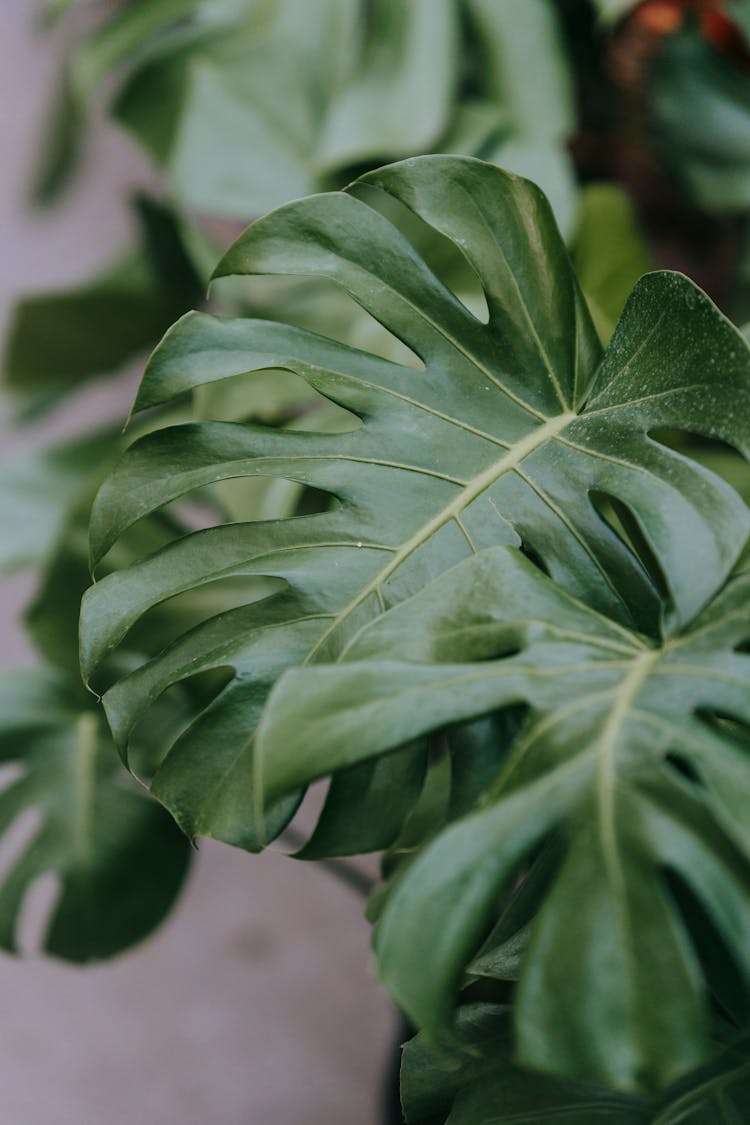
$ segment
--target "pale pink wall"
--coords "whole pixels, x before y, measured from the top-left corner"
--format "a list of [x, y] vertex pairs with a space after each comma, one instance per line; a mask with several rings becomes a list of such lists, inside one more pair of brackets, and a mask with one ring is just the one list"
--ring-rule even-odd
[[[154, 941], [115, 964], [84, 971], [37, 960], [18, 961], [0, 954], [0, 1092], [0, 1125], [301, 1125], [375, 1125], [380, 1078], [394, 1028], [391, 1010], [367, 974], [369, 927], [362, 921], [360, 901], [323, 871], [270, 853], [259, 859], [206, 843], [187, 894], [173, 920]], [[47, 86], [54, 70], [59, 43], [35, 40], [30, 33], [33, 0], [2, 0], [0, 7], [0, 155], [0, 323], [15, 292], [80, 279], [128, 237], [128, 219], [122, 202], [129, 182], [140, 173], [140, 161], [122, 138], [98, 133], [80, 190], [58, 212], [42, 218], [24, 213], [22, 198]], [[20, 435], [9, 430], [6, 407], [0, 404], [0, 453], [24, 447], [29, 441], [80, 426], [93, 416], [124, 409], [131, 391], [121, 383], [109, 391], [82, 394], [63, 417], [46, 424], [41, 435]], [[28, 580], [0, 582], [0, 666], [29, 658], [14, 620], [17, 606], [28, 589]], [[10, 856], [0, 841], [0, 879]]]

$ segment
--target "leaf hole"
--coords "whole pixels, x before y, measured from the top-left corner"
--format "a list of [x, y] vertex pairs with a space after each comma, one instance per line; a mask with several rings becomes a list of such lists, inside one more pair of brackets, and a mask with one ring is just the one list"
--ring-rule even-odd
[[286, 582], [281, 578], [275, 578], [235, 575], [220, 577], [173, 596], [153, 607], [136, 622], [128, 635], [127, 646], [128, 650], [152, 656], [196, 626], [225, 612], [261, 601], [286, 588]]
[[386, 217], [414, 247], [437, 279], [468, 312], [481, 324], [489, 324], [489, 309], [482, 284], [479, 276], [460, 247], [407, 208], [404, 204], [376, 188], [366, 185], [358, 185], [352, 192]]
[[591, 489], [588, 493], [591, 503], [600, 518], [628, 548], [641, 565], [661, 599], [665, 601], [669, 601], [669, 589], [663, 571], [634, 514], [626, 504], [614, 495], [601, 490]]
[[350, 410], [315, 389], [302, 376], [283, 368], [270, 368], [265, 370], [233, 376], [202, 386], [194, 393], [195, 413], [198, 420], [252, 422], [272, 427], [281, 427], [319, 432], [338, 432], [359, 427], [360, 421]]
[[714, 732], [724, 738], [728, 738], [744, 748], [750, 750], [750, 725], [742, 719], [725, 712], [720, 712], [706, 708], [696, 708], [694, 712], [696, 717]]
[[527, 542], [523, 542], [520, 547], [520, 552], [539, 570], [547, 577], [551, 577], [549, 568], [540, 555]]
[[294, 516], [304, 516], [323, 513], [341, 506], [339, 502], [330, 493], [308, 486], [302, 490], [294, 510]]
[[696, 785], [702, 785], [702, 779], [699, 773], [688, 759], [682, 755], [671, 751], [665, 755], [665, 762], [683, 778]]
[[648, 431], [648, 437], [656, 443], [663, 446], [671, 451], [694, 460], [721, 478], [743, 497], [746, 501], [750, 502], [750, 465], [742, 454], [732, 445], [710, 434], [706, 435], [695, 431], [678, 430], [657, 427]]
[[481, 975], [502, 980], [516, 980], [532, 930], [533, 923], [546, 898], [551, 891], [561, 868], [565, 853], [565, 842], [560, 832], [553, 832], [533, 851], [519, 871], [514, 884], [507, 892], [496, 923], [477, 955], [470, 970]]
[[291, 278], [262, 275], [258, 277], [234, 277], [216, 280], [212, 287], [212, 298], [219, 307], [236, 307], [238, 301], [257, 318], [277, 321], [282, 308], [284, 322], [366, 351], [410, 369], [424, 370], [424, 362], [407, 344], [382, 325], [337, 284], [326, 278]]
[[[175, 746], [236, 677], [235, 669], [223, 665], [197, 672], [165, 687], [151, 703], [130, 732], [128, 751], [129, 766], [140, 782], [150, 786], [158, 769]], [[122, 785], [134, 783], [128, 774], [122, 774]]]
[[713, 999], [721, 1011], [738, 1025], [744, 1025], [750, 1013], [748, 992], [730, 946], [714, 923], [709, 911], [682, 875], [672, 869], [664, 869], [663, 876], [668, 894], [676, 906], [685, 926], [704, 975], [709, 985]]
[[497, 777], [505, 762], [514, 741], [525, 720], [529, 710], [528, 705], [520, 704], [510, 706], [492, 714], [456, 725], [448, 730], [447, 739], [451, 760], [450, 814], [452, 818], [464, 814], [477, 805]]

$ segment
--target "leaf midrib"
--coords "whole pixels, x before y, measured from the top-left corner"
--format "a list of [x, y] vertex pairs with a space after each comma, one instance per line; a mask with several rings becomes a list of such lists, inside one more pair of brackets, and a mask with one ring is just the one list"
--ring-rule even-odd
[[403, 562], [451, 520], [459, 521], [460, 514], [468, 505], [506, 473], [512, 470], [541, 445], [555, 437], [579, 416], [576, 412], [568, 411], [548, 420], [544, 424], [528, 434], [508, 450], [506, 454], [477, 476], [447, 505], [426, 523], [394, 553], [390, 560], [337, 614], [302, 662], [303, 666], [311, 662], [320, 648], [346, 618], [372, 594], [376, 594], [383, 584]]
[[634, 659], [630, 670], [615, 693], [614, 701], [597, 744], [597, 803], [600, 839], [606, 868], [618, 901], [624, 901], [626, 895], [625, 882], [618, 853], [614, 794], [616, 786], [616, 754], [621, 733], [629, 718], [633, 704], [644, 680], [650, 675], [655, 664], [661, 657], [661, 650], [648, 650], [637, 655]]

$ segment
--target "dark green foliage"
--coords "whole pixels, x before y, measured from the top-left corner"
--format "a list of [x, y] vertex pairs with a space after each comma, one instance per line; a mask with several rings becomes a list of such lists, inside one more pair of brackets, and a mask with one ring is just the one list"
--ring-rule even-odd
[[121, 770], [111, 746], [111, 739], [92, 698], [55, 672], [9, 672], [0, 677], [0, 762], [19, 771], [0, 794], [0, 831], [5, 833], [21, 815], [36, 814], [33, 831], [0, 883], [0, 945], [11, 952], [17, 948], [19, 916], [30, 888], [43, 876], [56, 876], [57, 888], [42, 943], [48, 953], [76, 962], [110, 957], [145, 937], [165, 918], [182, 885], [190, 858], [189, 844], [161, 808]]
[[30, 296], [17, 305], [11, 322], [5, 356], [5, 383], [25, 413], [39, 413], [57, 405], [62, 397], [97, 376], [115, 374], [152, 347], [174, 319], [202, 298], [203, 284], [186, 254], [179, 222], [169, 210], [145, 198], [138, 203], [141, 249], [96, 280], [77, 289]]
[[[187, 831], [257, 848], [281, 829], [309, 781], [332, 775], [329, 799], [307, 854], [343, 854], [387, 845], [387, 886], [371, 905], [380, 975], [399, 1003], [434, 1043], [449, 1032], [459, 990], [469, 981], [511, 989], [517, 1061], [558, 1078], [646, 1091], [674, 1082], [710, 1057], [713, 1008], [750, 979], [750, 861], [745, 812], [750, 792], [744, 728], [750, 721], [748, 578], [738, 566], [750, 526], [746, 503], [726, 481], [700, 464], [683, 434], [750, 452], [750, 352], [743, 337], [693, 284], [679, 274], [651, 273], [635, 286], [604, 355], [546, 201], [531, 184], [471, 158], [437, 157], [405, 161], [368, 175], [347, 194], [319, 195], [282, 207], [249, 228], [222, 260], [216, 274], [324, 275], [334, 281], [411, 350], [409, 366], [280, 323], [189, 315], [166, 336], [149, 365], [135, 406], [154, 407], [194, 389], [275, 369], [293, 372], [352, 417], [336, 434], [222, 421], [160, 429], [135, 442], [103, 488], [93, 509], [92, 554], [97, 564], [131, 525], [184, 495], [229, 480], [284, 477], [331, 497], [316, 514], [228, 524], [188, 534], [97, 583], [84, 598], [81, 653], [90, 677], [143, 617], [174, 596], [230, 577], [276, 581], [235, 609], [206, 619], [111, 687], [103, 699], [121, 752], [159, 695], [197, 673], [230, 669], [232, 679], [170, 749], [151, 786]], [[488, 316], [469, 311], [409, 241], [399, 203], [463, 253], [482, 285]], [[632, 1103], [574, 1088], [572, 1109], [639, 1121]], [[457, 1103], [472, 1122], [501, 1096], [495, 1076], [471, 1083]], [[428, 799], [416, 800], [426, 762]], [[733, 963], [728, 977], [719, 967], [722, 948]]]

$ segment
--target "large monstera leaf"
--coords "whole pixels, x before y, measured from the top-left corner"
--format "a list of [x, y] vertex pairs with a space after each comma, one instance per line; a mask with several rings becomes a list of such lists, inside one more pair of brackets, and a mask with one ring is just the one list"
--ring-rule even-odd
[[289, 671], [269, 702], [259, 741], [257, 769], [265, 794], [276, 798], [290, 787], [398, 747], [409, 739], [523, 702], [529, 715], [478, 810], [442, 833], [416, 860], [392, 891], [375, 934], [382, 979], [415, 1022], [434, 1034], [447, 1024], [461, 976], [496, 915], [499, 896], [529, 853], [557, 833], [563, 842], [559, 871], [547, 889], [521, 964], [515, 1017], [519, 1060], [539, 1069], [622, 1087], [663, 1084], [703, 1061], [707, 1020], [705, 986], [679, 910], [664, 878], [667, 871], [702, 904], [746, 981], [750, 981], [750, 843], [746, 814], [750, 793], [750, 759], [744, 734], [750, 719], [750, 575], [735, 576], [685, 630], [657, 644], [599, 615], [554, 584], [518, 551], [498, 547], [466, 560], [362, 631], [342, 661], [334, 666]]
[[[88, 679], [144, 613], [170, 597], [228, 576], [257, 575], [284, 581], [280, 593], [205, 622], [106, 692], [105, 703], [120, 746], [157, 696], [177, 681], [209, 669], [232, 668], [235, 676], [206, 713], [179, 739], [154, 779], [154, 790], [187, 830], [254, 848], [291, 813], [287, 807], [262, 827], [253, 818], [253, 734], [268, 688], [288, 665], [334, 660], [363, 625], [466, 556], [488, 546], [523, 543], [566, 588], [622, 624], [653, 630], [660, 606], [659, 569], [666, 583], [672, 624], [691, 619], [732, 567], [748, 531], [748, 512], [736, 493], [717, 477], [660, 442], [656, 430], [683, 429], [715, 437], [747, 451], [750, 438], [750, 354], [743, 338], [692, 283], [677, 274], [650, 274], [636, 287], [604, 357], [546, 200], [532, 184], [469, 158], [429, 157], [394, 165], [365, 177], [363, 183], [405, 206], [461, 250], [481, 281], [489, 311], [486, 323], [471, 313], [440, 280], [392, 221], [357, 194], [329, 193], [288, 204], [251, 226], [222, 260], [217, 274], [323, 275], [336, 282], [419, 357], [419, 367], [407, 367], [283, 324], [188, 315], [168, 334], [150, 362], [136, 405], [142, 410], [214, 381], [269, 368], [288, 369], [362, 421], [358, 428], [334, 435], [283, 431], [225, 422], [166, 429], [135, 443], [100, 494], [92, 518], [92, 551], [96, 563], [130, 524], [189, 490], [228, 478], [286, 476], [332, 497], [328, 511], [290, 519], [232, 524], [200, 530], [94, 585], [83, 602], [82, 661]], [[594, 504], [592, 498], [615, 497], [651, 565], [646, 566]]]
[[202, 0], [133, 0], [97, 25], [71, 52], [65, 84], [57, 91], [39, 194], [53, 198], [71, 172], [87, 107], [107, 79], [118, 92], [111, 111], [168, 173], [174, 195], [186, 211], [244, 221], [282, 202], [345, 180], [349, 168], [435, 149], [481, 155], [541, 182], [565, 231], [571, 233], [575, 219], [575, 183], [566, 143], [575, 126], [572, 86], [555, 0], [424, 0], [241, 0], [231, 3]]
[[40, 879], [54, 877], [58, 882], [41, 941], [47, 953], [76, 962], [109, 957], [147, 936], [165, 918], [180, 891], [190, 860], [189, 844], [163, 809], [121, 769], [104, 721], [80, 687], [54, 671], [33, 670], [6, 672], [0, 679], [0, 763], [13, 774], [0, 791], [0, 829], [14, 854], [0, 881], [0, 947], [13, 952], [18, 948], [27, 897]]

